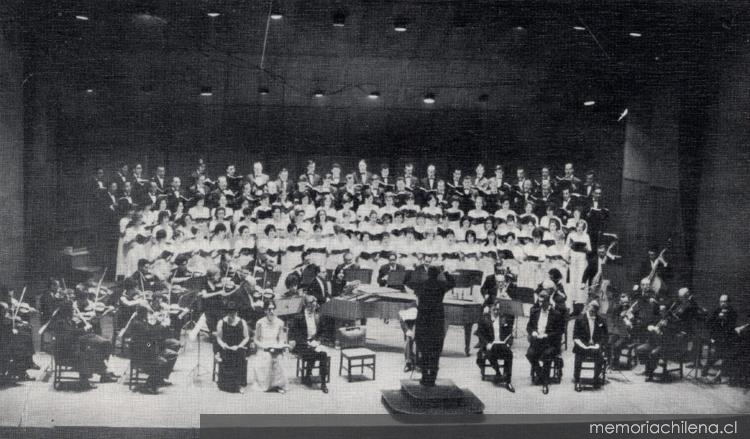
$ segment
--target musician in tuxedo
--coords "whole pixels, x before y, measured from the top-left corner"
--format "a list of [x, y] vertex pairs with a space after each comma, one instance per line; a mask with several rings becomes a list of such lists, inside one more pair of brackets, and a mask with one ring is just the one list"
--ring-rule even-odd
[[236, 175], [236, 166], [233, 164], [228, 164], [226, 168], [224, 177], [228, 184], [228, 188], [235, 193], [239, 193], [242, 185], [243, 177]]
[[598, 183], [595, 180], [595, 174], [593, 170], [588, 170], [585, 175], [585, 179], [582, 185], [582, 196], [591, 199], [596, 187], [600, 187]]
[[116, 218], [119, 213], [119, 208], [118, 183], [115, 181], [111, 181], [108, 185], [107, 190], [102, 194], [100, 203], [102, 207], [102, 211], [106, 213], [106, 216], [113, 218]]
[[561, 197], [558, 203], [559, 207], [555, 213], [563, 222], [564, 225], [567, 221], [573, 214], [574, 209], [577, 207], [577, 203], [572, 194], [570, 187], [563, 187], [561, 191]]
[[584, 272], [582, 280], [585, 285], [591, 285], [597, 278], [599, 282], [609, 278], [607, 272], [610, 265], [621, 258], [619, 255], [615, 255], [610, 252], [606, 245], [601, 243], [596, 246], [597, 252], [588, 257], [589, 261], [588, 264]]
[[[511, 381], [512, 375], [513, 353], [511, 349], [513, 341], [514, 316], [509, 314], [501, 314], [500, 309], [501, 301], [497, 300], [492, 303], [490, 314], [481, 317], [476, 334], [479, 340], [479, 351], [477, 355], [477, 363], [481, 369], [484, 364], [484, 359], [488, 359], [495, 372], [495, 383], [505, 382], [505, 386], [510, 392], [516, 393]], [[500, 373], [498, 360], [504, 360], [502, 376]]]
[[148, 377], [144, 385], [140, 390], [146, 393], [154, 394], [158, 393], [158, 387], [168, 385], [167, 380], [173, 369], [178, 355], [172, 344], [167, 346], [166, 342], [169, 338], [169, 326], [166, 320], [157, 321], [155, 320], [149, 321], [149, 310], [146, 306], [138, 305], [135, 316], [129, 325], [126, 334], [130, 335], [130, 357]]
[[655, 275], [661, 278], [662, 280], [667, 281], [672, 277], [672, 267], [663, 255], [660, 255], [660, 252], [657, 246], [651, 246], [648, 251], [648, 255], [647, 259], [642, 260], [638, 273], [642, 276], [649, 276], [653, 269], [655, 271]]
[[535, 377], [537, 383], [542, 385], [542, 390], [545, 395], [549, 392], [549, 379], [551, 364], [561, 352], [562, 335], [565, 330], [565, 322], [563, 314], [550, 303], [550, 291], [555, 287], [548, 284], [539, 294], [537, 302], [532, 306], [526, 330], [529, 336], [529, 346], [526, 356], [532, 367], [532, 377]]
[[460, 193], [463, 182], [462, 173], [461, 169], [454, 169], [454, 170], [448, 183], [448, 185], [451, 189], [451, 193]]
[[123, 187], [124, 183], [129, 180], [130, 173], [129, 172], [129, 165], [126, 163], [122, 163], [118, 166], [118, 170], [115, 175], [113, 180], [117, 183], [119, 187]]
[[439, 368], [439, 359], [442, 351], [445, 334], [445, 316], [443, 302], [444, 295], [454, 287], [455, 282], [452, 276], [440, 267], [433, 265], [428, 266], [426, 280], [415, 283], [413, 289], [418, 299], [416, 324], [415, 329], [415, 340], [418, 351], [421, 355], [419, 364], [422, 374], [420, 384], [424, 386], [434, 386]]
[[138, 205], [145, 206], [156, 206], [160, 198], [160, 196], [157, 184], [153, 181], [149, 181], [147, 190], [136, 200]]
[[39, 370], [39, 366], [34, 363], [33, 356], [35, 352], [33, 340], [33, 329], [29, 320], [30, 316], [21, 314], [21, 310], [13, 305], [13, 294], [4, 286], [0, 286], [0, 383], [6, 378], [21, 381], [31, 381], [35, 380], [27, 374], [27, 369]]
[[[619, 294], [619, 301], [610, 305], [606, 315], [609, 336], [607, 343], [610, 349], [609, 357], [612, 367], [619, 368], [619, 364], [620, 353], [625, 346], [631, 342], [631, 327], [627, 325], [624, 318], [631, 307], [630, 296], [625, 292]], [[613, 297], [617, 297], [614, 290]]]
[[702, 376], [706, 377], [710, 368], [713, 367], [720, 359], [722, 362], [722, 366], [713, 381], [717, 383], [721, 381], [722, 374], [732, 377], [735, 371], [731, 370], [734, 362], [734, 358], [737, 354], [736, 350], [738, 335], [735, 329], [737, 322], [737, 313], [731, 304], [729, 295], [722, 294], [719, 299], [718, 307], [713, 310], [707, 319], [706, 324], [709, 334], [710, 345], [709, 354], [705, 364], [702, 370]]
[[484, 299], [483, 307], [487, 308], [493, 304], [497, 298], [505, 300], [511, 300], [514, 288], [513, 281], [513, 276], [509, 274], [501, 259], [494, 266], [494, 275], [486, 277], [480, 289], [480, 293]]
[[581, 182], [581, 180], [573, 174], [575, 171], [572, 163], [569, 162], [564, 165], [564, 173], [563, 177], [557, 179], [564, 183], [573, 191], [576, 191]]
[[580, 380], [582, 364], [585, 360], [594, 362], [594, 377], [598, 385], [602, 384], [600, 379], [602, 369], [605, 363], [606, 344], [608, 341], [608, 328], [605, 319], [599, 315], [600, 304], [595, 300], [593, 300], [586, 305], [586, 310], [582, 315], [575, 319], [573, 335], [574, 346], [573, 347], [573, 352], [575, 356], [574, 365], [574, 380], [575, 384], [579, 384]]
[[112, 351], [112, 345], [110, 341], [94, 334], [83, 325], [82, 321], [74, 316], [73, 303], [65, 300], [61, 305], [56, 318], [52, 321], [51, 328], [55, 336], [54, 354], [57, 361], [63, 361], [67, 363], [72, 363], [79, 374], [80, 388], [89, 389], [97, 388], [88, 381], [95, 374], [100, 374], [100, 383], [116, 382], [118, 376], [107, 370], [107, 363]]
[[329, 363], [329, 357], [325, 351], [321, 350], [320, 333], [321, 326], [325, 319], [321, 319], [317, 299], [311, 295], [305, 296], [305, 305], [303, 311], [293, 317], [289, 323], [289, 338], [295, 343], [291, 352], [307, 362], [307, 366], [302, 377], [302, 382], [308, 386], [312, 384], [312, 368], [317, 360], [319, 363], [319, 369], [321, 380], [321, 389], [323, 393], [328, 393], [327, 383], [326, 382], [330, 372], [328, 367]]
[[397, 256], [394, 252], [388, 255], [389, 262], [383, 265], [379, 268], [378, 275], [378, 284], [381, 286], [386, 286], [388, 281], [389, 273], [394, 272], [405, 272], [405, 267], [401, 264], [397, 263]]
[[294, 192], [293, 183], [289, 181], [289, 173], [286, 168], [282, 168], [280, 172], [278, 173], [278, 177], [275, 184], [277, 188], [277, 192], [280, 194], [290, 194]]
[[380, 180], [381, 184], [386, 190], [393, 191], [395, 188], [395, 178], [390, 175], [390, 169], [388, 164], [382, 163], [380, 167]]
[[651, 323], [646, 326], [645, 341], [636, 348], [636, 353], [640, 361], [645, 364], [646, 383], [652, 381], [656, 369], [661, 358], [670, 356], [677, 352], [680, 347], [679, 339], [672, 321], [671, 311], [665, 303], [658, 305], [658, 315]]

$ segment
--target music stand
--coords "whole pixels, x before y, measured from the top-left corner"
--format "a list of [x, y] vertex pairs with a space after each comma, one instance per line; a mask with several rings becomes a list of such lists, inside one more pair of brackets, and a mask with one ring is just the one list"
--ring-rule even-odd
[[359, 281], [363, 284], [368, 285], [371, 283], [372, 277], [372, 270], [368, 269], [359, 269], [355, 270], [349, 270], [345, 271], [344, 278], [345, 282]]
[[495, 303], [499, 303], [500, 311], [501, 314], [508, 314], [514, 316], [514, 336], [517, 336], [517, 330], [518, 318], [525, 316], [523, 302], [518, 300], [512, 299], [496, 299]]

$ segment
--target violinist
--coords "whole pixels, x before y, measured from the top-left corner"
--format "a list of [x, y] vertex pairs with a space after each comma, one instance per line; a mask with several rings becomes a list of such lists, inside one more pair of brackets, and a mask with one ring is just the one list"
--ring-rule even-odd
[[706, 323], [708, 328], [710, 340], [710, 348], [708, 357], [702, 371], [702, 376], [706, 377], [710, 368], [713, 367], [720, 359], [722, 362], [722, 366], [714, 380], [715, 384], [721, 382], [722, 373], [731, 376], [734, 371], [730, 370], [733, 357], [736, 355], [735, 348], [737, 340], [737, 334], [735, 330], [737, 319], [737, 313], [731, 304], [729, 295], [724, 294], [719, 297], [719, 305], [709, 316]]
[[82, 284], [77, 284], [75, 291], [75, 299], [73, 304], [75, 312], [74, 319], [75, 320], [82, 324], [84, 321], [91, 325], [93, 333], [100, 336], [102, 335], [102, 331], [100, 319], [96, 314], [93, 302], [89, 298], [89, 293], [87, 292]]
[[658, 317], [659, 304], [652, 292], [648, 278], [644, 278], [637, 287], [634, 288], [634, 293], [631, 299], [631, 305], [623, 317], [624, 322], [629, 329], [631, 334], [638, 339], [647, 338], [648, 334], [646, 329], [648, 325], [653, 323]]
[[636, 348], [636, 353], [642, 363], [645, 363], [645, 373], [646, 377], [645, 381], [649, 382], [653, 380], [653, 375], [660, 359], [671, 356], [675, 353], [678, 348], [675, 325], [672, 324], [673, 320], [672, 307], [668, 307], [664, 304], [658, 304], [658, 320], [654, 321], [646, 326], [646, 341]]
[[693, 297], [692, 291], [685, 287], [678, 289], [678, 294], [677, 303], [673, 312], [674, 322], [677, 327], [679, 335], [683, 337], [694, 335], [697, 321], [700, 319], [703, 312], [702, 308], [697, 304]]
[[28, 369], [40, 369], [33, 361], [34, 350], [31, 325], [20, 316], [21, 304], [14, 299], [6, 287], [0, 285], [0, 380], [4, 377], [20, 381], [30, 381], [34, 380], [26, 373]]
[[619, 366], [619, 355], [622, 350], [631, 340], [631, 328], [625, 322], [625, 318], [631, 307], [631, 303], [630, 298], [627, 293], [623, 292], [619, 297], [619, 301], [607, 310], [607, 322], [609, 330], [609, 337], [608, 344], [610, 348], [610, 357], [612, 366], [615, 367]]
[[148, 376], [145, 385], [141, 389], [144, 393], [157, 394], [159, 386], [168, 385], [167, 379], [173, 370], [177, 357], [177, 353], [167, 337], [168, 327], [164, 325], [165, 321], [155, 322], [149, 315], [149, 309], [144, 306], [138, 306], [135, 316], [128, 327], [127, 333], [131, 336], [130, 346], [131, 360], [137, 361], [139, 365]]
[[91, 389], [97, 387], [89, 382], [93, 374], [100, 374], [100, 383], [116, 382], [118, 376], [108, 371], [106, 363], [112, 352], [112, 345], [110, 341], [91, 332], [91, 327], [79, 319], [74, 319], [75, 313], [72, 301], [66, 301], [60, 307], [57, 315], [52, 324], [52, 329], [56, 339], [54, 353], [56, 361], [64, 359], [73, 363], [80, 376], [80, 386], [84, 389]]
[[39, 300], [40, 322], [42, 325], [47, 323], [61, 303], [65, 296], [65, 292], [61, 285], [59, 280], [52, 278], [50, 278], [47, 289], [40, 295]]

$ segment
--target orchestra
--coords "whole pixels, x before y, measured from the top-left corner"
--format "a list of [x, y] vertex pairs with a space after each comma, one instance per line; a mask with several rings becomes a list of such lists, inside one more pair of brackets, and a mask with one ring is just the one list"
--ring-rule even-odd
[[[681, 349], [700, 349], [701, 334], [706, 332], [709, 355], [700, 366], [702, 375], [719, 368], [712, 382], [738, 381], [747, 358], [738, 347], [747, 342], [747, 327], [737, 327], [737, 315], [725, 294], [711, 314], [700, 308], [692, 290], [680, 288], [674, 301], [668, 294], [673, 268], [664, 247], [651, 247], [638, 275], [645, 276], [630, 295], [610, 286], [610, 266], [621, 258], [612, 251], [618, 240], [605, 244], [608, 216], [601, 186], [588, 171], [584, 182], [576, 177], [571, 163], [564, 166], [564, 177], [555, 177], [547, 165], [536, 182], [520, 167], [511, 183], [500, 164], [489, 176], [481, 163], [468, 176], [457, 168], [444, 180], [433, 163], [428, 165], [421, 179], [412, 163], [405, 164], [402, 175], [392, 175], [388, 164], [373, 173], [363, 159], [350, 174], [337, 164], [325, 173], [311, 160], [295, 185], [285, 168], [272, 180], [258, 161], [246, 177], [232, 163], [217, 178], [208, 177], [206, 162], [201, 160], [191, 178], [169, 177], [163, 165], [156, 168], [153, 179], [145, 178], [142, 166], [122, 166], [110, 185], [98, 169], [93, 184], [101, 213], [118, 218], [107, 223], [119, 241], [113, 284], [102, 285], [106, 274], [70, 289], [54, 278], [38, 296], [40, 332], [55, 334], [54, 356], [75, 361], [82, 388], [94, 388], [89, 379], [97, 373], [103, 382], [115, 380], [107, 361], [115, 345], [129, 341], [128, 357], [140, 364], [148, 379], [140, 390], [153, 394], [166, 384], [183, 346], [179, 340], [184, 325], [204, 321], [219, 364], [219, 388], [239, 393], [249, 382], [259, 389], [285, 392], [288, 383], [278, 360], [286, 352], [320, 362], [320, 375], [327, 378], [328, 354], [319, 346], [334, 343], [336, 327], [342, 324], [321, 312], [321, 305], [356, 291], [362, 282], [349, 277], [362, 269], [373, 270], [371, 285], [418, 292], [418, 306], [399, 314], [405, 342], [405, 373], [420, 369], [424, 386], [435, 384], [444, 330], [441, 302], [459, 270], [479, 270], [482, 313], [476, 333], [481, 354], [496, 371], [496, 381], [512, 392], [513, 336], [516, 316], [502, 314], [499, 303], [515, 299], [520, 288], [536, 292], [527, 325], [529, 359], [534, 383], [549, 391], [551, 365], [561, 353], [566, 321], [573, 317], [574, 382], [579, 383], [582, 361], [594, 361], [596, 377], [607, 367], [618, 367], [619, 352], [632, 343], [650, 382], [659, 363]], [[3, 312], [0, 328], [0, 378], [18, 381], [32, 379], [25, 371], [36, 368], [29, 315], [36, 310], [4, 288], [0, 295]], [[276, 297], [304, 297], [301, 311], [283, 320], [274, 315]], [[103, 338], [103, 318], [112, 319], [112, 339]], [[301, 382], [310, 384], [311, 370], [304, 370]], [[258, 357], [251, 369], [247, 358], [252, 353]], [[329, 392], [324, 378], [320, 390]]]

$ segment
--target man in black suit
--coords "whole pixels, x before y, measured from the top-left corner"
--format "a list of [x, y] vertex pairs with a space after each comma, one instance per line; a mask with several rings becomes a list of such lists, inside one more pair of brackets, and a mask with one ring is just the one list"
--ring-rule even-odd
[[397, 255], [393, 253], [389, 255], [389, 260], [388, 264], [384, 264], [379, 268], [378, 277], [378, 284], [381, 286], [386, 286], [388, 281], [389, 273], [394, 272], [404, 272], [406, 268], [402, 265], [397, 263]]
[[584, 272], [582, 280], [585, 285], [590, 285], [598, 278], [599, 282], [609, 278], [607, 272], [609, 266], [620, 258], [620, 256], [611, 253], [605, 244], [600, 244], [596, 246], [597, 252], [587, 259], [589, 259], [588, 264]]
[[648, 251], [648, 258], [643, 260], [640, 265], [639, 271], [639, 275], [644, 276], [649, 276], [652, 270], [655, 270], [655, 278], [658, 277], [663, 281], [667, 281], [671, 278], [672, 268], [662, 253], [661, 255], [657, 246], [652, 246]]
[[[539, 293], [537, 302], [531, 309], [527, 329], [530, 345], [527, 351], [526, 356], [532, 366], [532, 375], [542, 386], [542, 390], [545, 395], [549, 392], [549, 378], [552, 361], [561, 353], [561, 347], [562, 335], [565, 329], [565, 323], [563, 314], [555, 308], [550, 306], [550, 292], [547, 288]], [[543, 363], [540, 368], [540, 361]]]
[[591, 361], [595, 363], [594, 376], [598, 386], [601, 384], [600, 377], [602, 368], [604, 365], [604, 354], [606, 351], [605, 345], [608, 340], [608, 330], [606, 322], [598, 313], [600, 307], [598, 302], [594, 300], [587, 305], [586, 312], [575, 320], [573, 336], [574, 344], [573, 351], [575, 355], [574, 366], [574, 380], [577, 390], [580, 379], [582, 363], [585, 361]]
[[[515, 390], [511, 383], [512, 371], [513, 353], [511, 349], [512, 345], [512, 335], [514, 324], [514, 315], [501, 315], [500, 310], [500, 301], [495, 301], [492, 305], [491, 314], [485, 315], [480, 319], [476, 333], [479, 340], [480, 350], [477, 355], [477, 364], [482, 367], [485, 358], [490, 361], [492, 367], [495, 371], [495, 384], [504, 381], [506, 389], [515, 394]], [[502, 375], [500, 374], [498, 360], [502, 359], [504, 362]]]
[[513, 287], [512, 282], [513, 278], [508, 272], [502, 261], [502, 259], [494, 264], [494, 276], [488, 276], [484, 281], [480, 289], [481, 294], [484, 299], [484, 307], [488, 307], [492, 305], [498, 297], [505, 300], [511, 300], [511, 298]]
[[358, 169], [356, 174], [357, 176], [357, 184], [368, 185], [370, 184], [373, 174], [368, 171], [366, 160], [362, 159], [358, 163]]
[[302, 377], [302, 382], [307, 385], [311, 385], [312, 368], [317, 360], [319, 362], [319, 366], [321, 381], [321, 390], [325, 393], [329, 393], [326, 382], [329, 374], [329, 358], [327, 354], [320, 349], [321, 344], [320, 342], [321, 324], [325, 322], [321, 317], [318, 307], [317, 299], [313, 296], [309, 295], [305, 297], [305, 306], [303, 311], [293, 317], [289, 324], [289, 337], [295, 344], [291, 352], [307, 362], [307, 366]]
[[306, 177], [306, 181], [311, 185], [309, 186], [315, 187], [319, 185], [321, 181], [320, 175], [316, 173], [316, 163], [312, 160], [308, 160], [307, 167], [305, 172], [302, 176]]
[[420, 282], [416, 282], [413, 289], [418, 299], [417, 316], [415, 327], [415, 340], [417, 349], [421, 356], [419, 360], [422, 374], [420, 384], [424, 386], [434, 386], [437, 377], [439, 360], [442, 351], [445, 334], [445, 317], [443, 301], [444, 295], [454, 287], [455, 282], [449, 273], [445, 272], [438, 266], [430, 265], [427, 269], [427, 280]]

